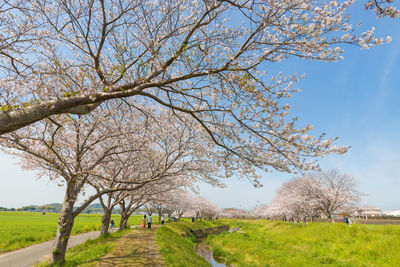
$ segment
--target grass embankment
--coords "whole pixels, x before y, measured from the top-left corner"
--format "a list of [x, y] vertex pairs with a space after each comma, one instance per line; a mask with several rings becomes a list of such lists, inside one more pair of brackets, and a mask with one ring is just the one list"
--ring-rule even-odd
[[[98, 238], [92, 240], [88, 240], [84, 243], [76, 246], [68, 250], [66, 254], [66, 261], [63, 267], [69, 267], [76, 266], [85, 267], [96, 266], [102, 258], [104, 256], [109, 252], [115, 248], [121, 238], [132, 230], [128, 229], [121, 232], [119, 231], [112, 233], [106, 237], [102, 236]], [[39, 267], [49, 266], [47, 261], [34, 266]]]
[[[156, 242], [160, 252], [167, 266], [180, 267], [195, 266], [200, 267], [205, 266], [209, 267], [210, 265], [201, 257], [197, 255], [194, 249], [195, 241], [195, 237], [190, 233], [190, 229], [198, 229], [218, 226], [223, 224], [220, 222], [213, 222], [205, 221], [192, 223], [191, 221], [181, 221], [179, 222], [169, 223], [164, 226], [159, 228], [156, 233]], [[182, 236], [182, 235], [189, 236], [186, 238]]]
[[[53, 239], [55, 236], [57, 228], [58, 213], [46, 213], [45, 215], [41, 215], [41, 213], [29, 212], [0, 212], [0, 253], [17, 249], [29, 246], [33, 244], [42, 242]], [[101, 228], [101, 214], [80, 214], [75, 220], [74, 226], [72, 230], [72, 234], [76, 234], [98, 230]], [[132, 216], [128, 222], [131, 225], [137, 225], [141, 223], [142, 216], [136, 215], [138, 216]], [[112, 217], [117, 226], [119, 226], [119, 215], [113, 215]]]
[[327, 264], [331, 266], [400, 266], [400, 238], [400, 226], [386, 225], [354, 225], [348, 226], [341, 223], [315, 223], [304, 225], [299, 225], [291, 223], [261, 220], [224, 220], [232, 227], [242, 227], [238, 232], [229, 233], [225, 232], [218, 236], [210, 236], [206, 243], [213, 247], [214, 256], [224, 257], [227, 263], [231, 263], [235, 266], [318, 266]]

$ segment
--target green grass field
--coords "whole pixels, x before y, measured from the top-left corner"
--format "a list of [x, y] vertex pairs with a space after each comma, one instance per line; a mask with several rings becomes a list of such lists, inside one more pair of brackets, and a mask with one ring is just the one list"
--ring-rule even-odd
[[341, 223], [315, 223], [304, 225], [283, 222], [260, 220], [223, 220], [232, 227], [242, 227], [239, 231], [231, 233], [226, 232], [218, 236], [209, 236], [207, 244], [212, 247], [215, 255], [225, 258], [227, 263], [231, 263], [235, 266], [250, 266], [254, 267], [263, 266], [364, 266], [400, 266], [400, 225], [354, 225], [348, 226]]
[[[33, 244], [42, 242], [53, 239], [55, 235], [57, 227], [58, 213], [46, 213], [46, 215], [41, 215], [41, 213], [29, 212], [0, 212], [0, 253], [25, 247]], [[81, 214], [76, 219], [73, 227], [72, 234], [77, 234], [90, 231], [99, 230], [101, 226], [101, 214]], [[142, 216], [136, 215], [138, 216], [132, 216], [128, 222], [129, 225], [137, 225], [141, 223]], [[113, 215], [112, 217], [118, 228], [119, 225], [119, 215]]]

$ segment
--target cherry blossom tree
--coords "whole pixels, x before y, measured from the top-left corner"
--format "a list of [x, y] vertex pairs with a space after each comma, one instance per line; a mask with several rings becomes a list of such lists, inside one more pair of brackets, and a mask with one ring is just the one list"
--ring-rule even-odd
[[187, 210], [184, 214], [183, 216], [195, 217], [196, 220], [206, 218], [204, 219], [209, 219], [220, 214], [221, 213], [221, 209], [214, 203], [202, 197], [199, 197], [193, 196], [190, 201], [190, 205]]
[[[352, 33], [352, 29], [345, 11], [354, 1], [321, 3], [307, 0], [285, 1], [193, 1], [181, 0], [168, 4], [160, 4], [156, 1], [96, 1], [78, 2], [71, 0], [48, 2], [43, 0], [23, 1], [28, 23], [25, 27], [15, 29], [3, 24], [6, 33], [19, 32], [21, 48], [14, 52], [9, 50], [2, 64], [13, 76], [2, 80], [2, 101], [3, 111], [0, 115], [1, 133], [9, 132], [54, 114], [69, 112], [84, 113], [94, 109], [95, 104], [108, 99], [141, 95], [154, 99], [161, 104], [193, 115], [206, 124], [206, 117], [219, 112], [239, 123], [238, 127], [244, 124], [255, 130], [253, 116], [259, 113], [253, 103], [265, 102], [264, 112], [273, 110], [275, 99], [292, 95], [291, 84], [296, 78], [281, 79], [276, 83], [269, 84], [257, 74], [261, 62], [276, 62], [292, 56], [315, 60], [337, 60], [341, 51], [336, 45], [340, 43], [351, 43], [367, 48], [384, 40], [372, 38], [372, 30], [358, 37]], [[13, 11], [9, 7], [17, 5], [18, 1], [10, 1], [2, 6], [3, 16], [13, 20]], [[227, 21], [231, 13], [239, 20], [243, 20], [243, 24]], [[19, 65], [29, 64], [31, 71], [21, 73]], [[22, 37], [34, 34], [39, 38], [27, 38], [24, 43]], [[30, 31], [31, 27], [39, 27], [40, 31]], [[241, 104], [243, 108], [235, 112], [232, 106], [237, 108]], [[214, 104], [207, 98], [214, 96]], [[379, 7], [378, 1], [373, 1], [374, 6]], [[243, 117], [239, 116], [240, 110], [244, 113]]]
[[159, 221], [162, 214], [166, 213], [169, 220], [174, 213], [180, 221], [183, 214], [188, 211], [192, 209], [193, 204], [196, 198], [181, 187], [183, 186], [187, 187], [191, 184], [184, 184], [180, 183], [178, 187], [173, 188], [169, 190], [165, 190], [162, 192], [155, 194], [150, 203], [151, 207], [158, 212], [159, 217]]
[[181, 188], [179, 188], [169, 192], [169, 196], [166, 201], [164, 205], [165, 206], [164, 208], [167, 213], [169, 220], [173, 214], [174, 215], [180, 220], [184, 213], [190, 209], [191, 203], [193, 199], [193, 195]]
[[253, 212], [254, 216], [263, 218], [268, 216], [269, 214], [268, 210], [269, 206], [270, 205], [264, 204], [260, 204], [262, 205], [258, 205], [253, 209], [252, 214]]
[[241, 218], [243, 219], [253, 217], [255, 214], [255, 212], [251, 212], [247, 210], [243, 209], [231, 208], [226, 208], [228, 209], [223, 209], [220, 214], [221, 217], [234, 218]]
[[308, 217], [312, 222], [315, 217], [323, 215], [332, 221], [332, 214], [346, 207], [352, 206], [360, 201], [361, 193], [356, 190], [357, 184], [356, 180], [350, 176], [334, 169], [320, 173], [309, 174], [302, 177], [296, 178], [284, 183], [277, 193], [274, 199], [266, 206], [263, 205], [256, 210], [256, 215], [265, 216], [274, 219], [301, 221], [305, 222]]
[[[305, 221], [305, 217], [313, 217], [315, 209], [317, 211], [316, 200], [312, 198], [310, 191], [312, 191], [314, 183], [310, 179], [302, 178], [297, 178], [289, 181], [283, 184], [281, 188], [277, 192], [276, 196], [263, 213], [269, 217], [289, 220], [300, 221]], [[262, 214], [261, 210], [258, 211]]]
[[169, 179], [169, 181], [165, 181], [164, 179], [155, 179], [155, 180], [147, 184], [138, 190], [130, 191], [124, 191], [125, 197], [119, 202], [120, 206], [121, 214], [120, 226], [119, 230], [125, 229], [130, 216], [139, 208], [144, 206], [148, 211], [148, 213], [152, 213], [156, 208], [154, 201], [159, 199], [159, 196], [174, 190], [177, 185], [177, 181], [174, 179]]
[[119, 202], [120, 210], [120, 223], [119, 230], [121, 231], [127, 228], [128, 224], [128, 221], [130, 217], [133, 213], [147, 202], [146, 195], [147, 197], [147, 192], [144, 190], [138, 190], [134, 192], [128, 191], [126, 191], [126, 196]]
[[328, 219], [332, 220], [332, 215], [334, 212], [344, 208], [347, 206], [353, 206], [360, 202], [360, 198], [363, 194], [357, 190], [358, 183], [355, 178], [347, 174], [343, 173], [336, 169], [332, 169], [321, 173], [316, 173], [313, 178], [324, 188], [324, 192], [320, 191], [314, 191], [318, 193], [314, 196], [318, 199], [320, 210]]
[[[37, 171], [39, 177], [46, 176], [60, 185], [65, 186], [65, 196], [58, 223], [58, 227], [50, 263], [63, 262], [69, 236], [73, 226], [75, 217], [93, 201], [103, 194], [117, 190], [113, 188], [106, 188], [88, 197], [81, 206], [74, 210], [78, 195], [86, 193], [86, 187], [98, 167], [108, 161], [111, 155], [115, 155], [126, 152], [123, 143], [127, 140], [122, 137], [124, 128], [120, 128], [121, 124], [110, 123], [110, 119], [105, 119], [106, 113], [105, 111], [86, 116], [66, 115], [50, 118], [25, 129], [1, 136], [2, 144], [6, 151], [21, 158], [23, 168]], [[129, 136], [133, 137], [135, 133], [131, 132]], [[123, 121], [118, 118], [119, 123]]]
[[[131, 170], [137, 166], [133, 165], [129, 165], [133, 162], [120, 161], [120, 157], [116, 157], [105, 164], [102, 164], [95, 175], [99, 179], [94, 179], [88, 183], [99, 192], [110, 188], [120, 188], [119, 191], [110, 192], [98, 197], [103, 210], [101, 230], [101, 235], [107, 235], [111, 218], [112, 210], [118, 205], [127, 197], [134, 202], [133, 204], [140, 203], [141, 199], [136, 197], [136, 199], [131, 196], [132, 193], [136, 193], [142, 191], [142, 187], [152, 180], [142, 180], [135, 176], [135, 172]], [[124, 156], [130, 158], [130, 156], [137, 157], [143, 153], [125, 153]], [[142, 186], [132, 187], [133, 184]], [[124, 209], [124, 214], [126, 213]]]
[[[21, 30], [17, 51], [7, 49], [7, 56], [1, 56], [0, 95], [0, 134], [10, 132], [55, 114], [69, 113], [82, 115], [95, 109], [102, 102], [110, 99], [131, 97], [151, 99], [153, 103], [173, 110], [178, 118], [187, 113], [207, 133], [209, 137], [230, 159], [225, 162], [229, 176], [236, 172], [251, 179], [258, 186], [254, 168], [271, 169], [288, 172], [317, 168], [314, 158], [334, 152], [344, 153], [348, 148], [332, 146], [333, 139], [326, 139], [307, 135], [312, 127], [297, 128], [287, 117], [290, 108], [285, 100], [298, 90], [292, 86], [299, 78], [295, 76], [285, 77], [282, 73], [264, 75], [263, 70], [272, 64], [294, 56], [309, 60], [335, 61], [341, 58], [340, 44], [351, 44], [366, 48], [383, 43], [383, 38], [373, 38], [373, 30], [352, 29], [346, 10], [354, 1], [339, 1], [322, 2], [306, 0], [284, 1], [193, 1], [181, 0], [166, 4], [155, 1], [110, 1], [104, 0], [80, 2], [69, 0], [49, 2], [42, 0], [24, 2], [34, 31]], [[12, 20], [13, 12], [8, 10], [6, 4], [3, 8], [3, 16]], [[13, 36], [13, 31], [4, 24], [4, 29]], [[40, 38], [21, 38], [26, 35], [40, 36]]]
[[[66, 193], [61, 214], [51, 262], [63, 262], [68, 239], [76, 216], [88, 205], [99, 197], [105, 211], [102, 222], [102, 233], [107, 234], [112, 208], [121, 202], [124, 197], [119, 191], [135, 191], [150, 183], [158, 182], [165, 186], [169, 184], [176, 186], [189, 184], [200, 179], [217, 186], [224, 173], [221, 163], [224, 159], [223, 155], [210, 152], [214, 144], [200, 131], [190, 125], [183, 116], [178, 120], [169, 109], [155, 109], [151, 106], [134, 103], [108, 102], [88, 115], [64, 115], [52, 117], [31, 126], [0, 137], [5, 150], [23, 159], [24, 168], [39, 170], [39, 176], [48, 176], [53, 180], [66, 185]], [[91, 186], [96, 192], [74, 211], [73, 208], [78, 196], [86, 192]], [[136, 119], [135, 125], [129, 122]]]

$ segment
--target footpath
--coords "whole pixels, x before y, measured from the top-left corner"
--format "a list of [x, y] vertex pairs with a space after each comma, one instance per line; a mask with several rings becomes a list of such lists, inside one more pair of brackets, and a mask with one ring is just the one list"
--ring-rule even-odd
[[[157, 248], [155, 240], [155, 235], [158, 225], [154, 225], [151, 229], [146, 228], [144, 229], [134, 226], [134, 230], [128, 234], [120, 238], [115, 248], [100, 260], [96, 266], [100, 267], [121, 266], [138, 267], [146, 266], [163, 267], [165, 266], [162, 257]], [[29, 267], [44, 261], [48, 259], [51, 252], [54, 240], [43, 242], [44, 243], [37, 244], [18, 250], [0, 254], [0, 267]], [[68, 249], [84, 242], [89, 239], [94, 239], [100, 236], [100, 231], [96, 231], [77, 235], [71, 236], [68, 245]]]
[[[34, 265], [39, 263], [49, 258], [53, 246], [54, 240], [49, 241], [37, 244], [24, 248], [14, 251], [4, 253], [0, 255], [0, 267], [26, 267]], [[100, 231], [96, 231], [78, 235], [74, 235], [70, 237], [68, 244], [68, 249], [84, 242], [89, 239], [94, 239], [100, 236]]]
[[165, 266], [162, 257], [157, 248], [155, 240], [155, 233], [159, 225], [154, 225], [151, 229], [145, 228], [146, 229], [138, 228], [134, 229], [134, 230], [120, 239], [113, 251], [112, 251], [102, 258], [97, 265], [99, 267], [124, 266], [129, 267], [140, 267], [144, 266], [161, 267]]
[[[54, 242], [54, 240], [49, 241], [33, 245], [25, 248], [10, 252], [7, 252], [3, 254], [0, 254], [0, 267], [26, 267], [34, 265], [39, 263], [47, 259], [51, 253]], [[99, 237], [101, 231], [96, 231], [78, 235], [74, 235], [70, 237], [68, 244], [68, 248], [70, 248], [85, 242], [85, 241], [89, 239], [93, 239]]]

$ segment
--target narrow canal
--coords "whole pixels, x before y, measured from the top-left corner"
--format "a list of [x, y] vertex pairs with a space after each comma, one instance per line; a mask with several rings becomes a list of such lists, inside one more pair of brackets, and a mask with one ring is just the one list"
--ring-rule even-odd
[[221, 260], [215, 259], [213, 255], [213, 251], [208, 249], [206, 245], [206, 239], [208, 238], [200, 238], [202, 239], [198, 239], [198, 241], [194, 248], [197, 254], [202, 257], [209, 263], [214, 267], [230, 267], [230, 265], [226, 266], [228, 265], [224, 264], [224, 260], [223, 259]]

